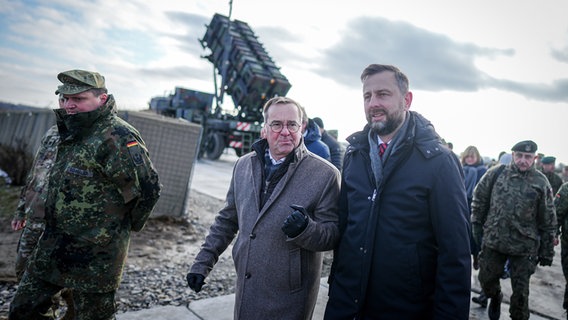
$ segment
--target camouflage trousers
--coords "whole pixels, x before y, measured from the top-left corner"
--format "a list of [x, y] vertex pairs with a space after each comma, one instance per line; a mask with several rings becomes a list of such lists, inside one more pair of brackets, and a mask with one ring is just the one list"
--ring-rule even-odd
[[27, 262], [38, 242], [45, 229], [45, 223], [43, 219], [39, 220], [29, 219], [26, 224], [25, 228], [23, 229], [18, 242], [16, 259], [15, 268], [16, 276], [19, 281], [22, 277], [27, 265]]
[[561, 260], [562, 270], [566, 281], [563, 302], [563, 308], [568, 310], [568, 236], [565, 237], [564, 232], [561, 237]]
[[[18, 281], [20, 281], [26, 269], [28, 260], [36, 246], [45, 229], [45, 223], [43, 219], [28, 219], [27, 223], [20, 236], [17, 248], [17, 253], [15, 265], [15, 270]], [[61, 319], [66, 320], [74, 319], [74, 306], [72, 294], [72, 290], [67, 288], [52, 297], [52, 305], [47, 313], [52, 313], [54, 317], [59, 314], [63, 302], [66, 306], [65, 316]]]
[[[25, 272], [19, 284], [14, 297], [10, 305], [9, 316], [8, 320], [50, 319], [54, 319], [54, 314], [49, 310], [52, 306], [52, 297], [62, 290], [63, 288], [59, 286], [45, 281], [27, 272]], [[74, 319], [79, 320], [111, 320], [115, 319], [116, 308], [115, 301], [115, 291], [103, 293], [97, 293], [83, 292], [73, 288], [73, 294], [72, 296], [75, 316]]]
[[528, 305], [530, 277], [535, 272], [537, 263], [536, 257], [530, 256], [514, 256], [505, 254], [483, 246], [479, 259], [479, 263], [480, 267], [478, 276], [482, 289], [489, 298], [497, 296], [501, 291], [500, 280], [503, 273], [505, 263], [509, 259], [510, 267], [512, 294], [510, 298], [510, 306], [509, 310], [511, 319], [528, 320], [530, 315]]

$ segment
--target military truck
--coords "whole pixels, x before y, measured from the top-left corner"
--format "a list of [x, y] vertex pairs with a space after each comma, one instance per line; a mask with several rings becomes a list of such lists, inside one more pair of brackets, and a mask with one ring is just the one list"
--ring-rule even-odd
[[[238, 156], [250, 151], [252, 144], [259, 139], [263, 120], [262, 107], [267, 100], [275, 96], [284, 96], [292, 86], [276, 65], [247, 23], [216, 13], [210, 22], [202, 39], [198, 39], [204, 49], [210, 53], [202, 57], [213, 63], [214, 70], [215, 94], [178, 87], [168, 96], [151, 98], [150, 108], [162, 114], [185, 119], [203, 126], [198, 157], [206, 157], [210, 159], [218, 159], [227, 147], [233, 148]], [[234, 108], [231, 112], [223, 111], [222, 105], [225, 94], [231, 96]]]

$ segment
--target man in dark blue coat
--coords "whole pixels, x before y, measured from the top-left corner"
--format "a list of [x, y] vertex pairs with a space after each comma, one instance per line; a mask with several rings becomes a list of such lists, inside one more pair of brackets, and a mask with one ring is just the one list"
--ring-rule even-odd
[[323, 121], [320, 117], [316, 117], [312, 119], [317, 125], [319, 129], [321, 136], [321, 141], [326, 144], [329, 148], [330, 154], [330, 162], [341, 172], [344, 151], [340, 144], [335, 137], [331, 135], [326, 131], [324, 127]]
[[455, 154], [443, 146], [441, 139], [429, 121], [419, 114], [409, 110], [412, 100], [407, 77], [395, 66], [372, 64], [362, 72], [364, 107], [368, 123], [363, 131], [350, 135], [344, 161], [340, 200], [340, 231], [342, 235], [339, 246], [335, 251], [330, 280], [329, 298], [324, 319], [468, 319], [471, 283], [470, 229], [469, 214], [461, 166]]

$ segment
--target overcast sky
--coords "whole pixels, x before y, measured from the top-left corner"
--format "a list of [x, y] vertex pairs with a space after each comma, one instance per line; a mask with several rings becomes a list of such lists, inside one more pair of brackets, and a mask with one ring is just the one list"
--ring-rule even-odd
[[[501, 0], [460, 1], [454, 0], [411, 1], [247, 0], [234, 0], [231, 18], [247, 22], [292, 86], [288, 95], [304, 105], [310, 117], [320, 116], [328, 129], [337, 129], [341, 140], [364, 126], [365, 122], [359, 75], [369, 63], [395, 64], [408, 75], [414, 98], [411, 108], [431, 120], [440, 135], [453, 143], [458, 154], [471, 144], [477, 146], [483, 155], [496, 159], [500, 151], [508, 151], [519, 140], [533, 139], [539, 146], [539, 152], [557, 157], [559, 162], [568, 163], [568, 148], [564, 140], [568, 133], [568, 2], [564, 0], [523, 1]], [[201, 57], [210, 53], [199, 44], [214, 13], [229, 15], [229, 0], [162, 0], [20, 1], [0, 0], [0, 101], [52, 108], [56, 106], [57, 73], [74, 68], [98, 71], [106, 77], [107, 85], [121, 109], [146, 109], [151, 98], [171, 91], [177, 86], [213, 93], [213, 65]], [[232, 108], [231, 99], [225, 99], [225, 107]]]

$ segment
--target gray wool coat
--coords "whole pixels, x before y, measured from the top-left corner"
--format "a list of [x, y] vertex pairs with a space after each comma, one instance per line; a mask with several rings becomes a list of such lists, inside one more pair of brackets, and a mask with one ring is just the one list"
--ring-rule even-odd
[[[238, 159], [234, 167], [232, 179], [224, 208], [220, 210], [191, 268], [191, 272], [207, 276], [220, 256], [236, 236], [232, 254], [237, 274], [234, 319], [311, 319], [316, 301], [320, 281], [322, 264], [322, 251], [333, 250], [339, 239], [337, 205], [340, 186], [339, 172], [332, 164], [308, 151], [302, 142], [295, 151], [296, 157], [291, 163], [287, 172], [277, 185], [264, 207], [260, 209], [260, 192], [262, 192], [263, 164], [256, 153], [252, 152]], [[293, 211], [289, 206], [293, 204], [304, 206], [307, 210], [310, 218], [307, 228], [295, 238], [288, 238], [281, 229], [284, 220]]]

